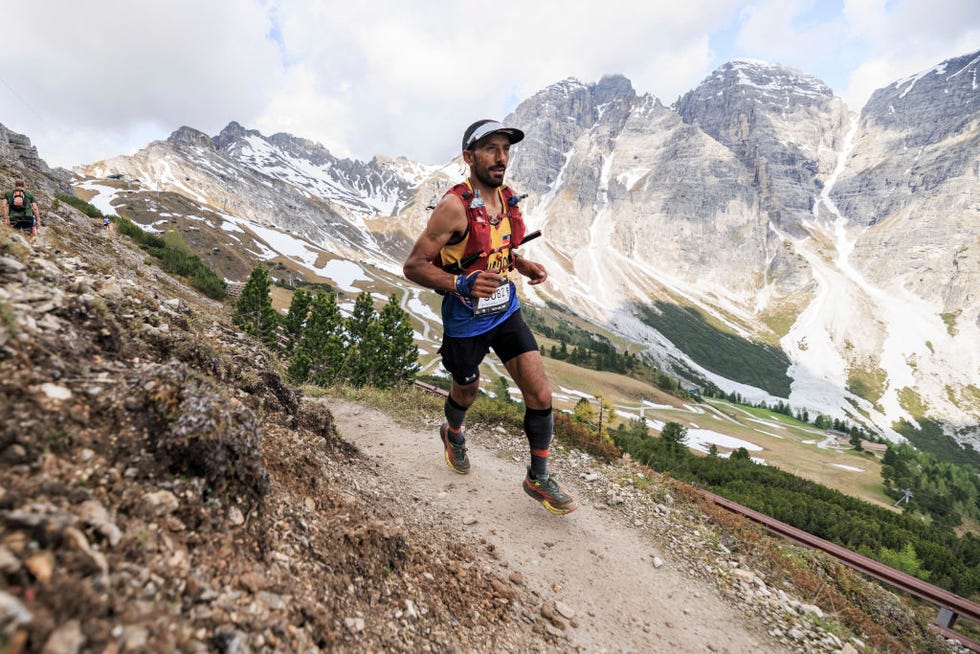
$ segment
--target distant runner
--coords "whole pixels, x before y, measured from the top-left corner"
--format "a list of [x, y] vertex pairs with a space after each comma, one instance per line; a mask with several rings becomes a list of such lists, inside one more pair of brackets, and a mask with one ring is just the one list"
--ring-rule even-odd
[[441, 305], [444, 336], [440, 351], [444, 367], [452, 374], [452, 386], [444, 407], [446, 422], [440, 430], [446, 462], [453, 471], [466, 475], [470, 468], [463, 430], [464, 415], [477, 397], [479, 386], [479, 365], [492, 348], [520, 388], [525, 404], [524, 429], [530, 445], [530, 462], [523, 484], [524, 491], [554, 514], [566, 514], [578, 507], [548, 472], [547, 466], [554, 425], [551, 390], [538, 345], [522, 318], [514, 283], [507, 278], [512, 269], [529, 278], [532, 285], [543, 283], [548, 278], [544, 266], [520, 256], [514, 251], [526, 237], [517, 195], [503, 183], [511, 145], [524, 139], [524, 132], [489, 119], [472, 124], [463, 134], [462, 155], [471, 172], [468, 179], [450, 189], [441, 199], [404, 264], [403, 273], [411, 281], [446, 294]]
[[1, 207], [4, 222], [17, 229], [29, 232], [33, 237], [40, 228], [40, 213], [34, 195], [27, 190], [24, 180], [16, 180], [13, 189], [5, 193]]

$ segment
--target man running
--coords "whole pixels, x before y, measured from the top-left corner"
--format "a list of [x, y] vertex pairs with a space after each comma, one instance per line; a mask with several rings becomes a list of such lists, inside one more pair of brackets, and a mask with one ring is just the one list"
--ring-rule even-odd
[[525, 228], [515, 193], [503, 184], [511, 145], [525, 138], [522, 131], [491, 120], [481, 120], [469, 126], [462, 137], [462, 156], [470, 171], [468, 179], [450, 189], [441, 199], [404, 264], [403, 271], [408, 280], [445, 294], [442, 302], [443, 340], [440, 352], [444, 366], [452, 376], [451, 390], [444, 407], [446, 421], [440, 430], [446, 462], [453, 471], [466, 475], [470, 468], [463, 431], [464, 414], [477, 398], [479, 386], [479, 365], [492, 348], [521, 390], [525, 406], [524, 427], [530, 446], [530, 462], [523, 484], [524, 491], [554, 514], [566, 514], [576, 509], [574, 501], [565, 493], [546, 469], [553, 432], [552, 395], [536, 340], [522, 318], [514, 284], [508, 277], [512, 269], [528, 278], [533, 286], [548, 279], [544, 266], [515, 253], [524, 238]]

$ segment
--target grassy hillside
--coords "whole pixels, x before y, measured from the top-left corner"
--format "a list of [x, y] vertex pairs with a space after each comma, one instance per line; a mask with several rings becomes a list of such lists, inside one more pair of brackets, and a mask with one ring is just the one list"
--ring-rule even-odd
[[698, 309], [659, 301], [652, 306], [639, 306], [640, 314], [644, 322], [659, 331], [700, 365], [730, 379], [761, 388], [779, 397], [789, 397], [791, 380], [786, 373], [790, 363], [788, 357], [775, 346], [756, 341], [752, 341], [714, 326]]

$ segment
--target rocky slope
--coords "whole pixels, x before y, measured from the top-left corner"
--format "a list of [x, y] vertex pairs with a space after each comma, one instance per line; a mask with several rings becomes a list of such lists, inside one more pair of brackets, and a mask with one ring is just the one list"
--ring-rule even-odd
[[[515, 650], [561, 648], [562, 634], [549, 634], [537, 617], [521, 621], [512, 584], [486, 568], [467, 546], [403, 521], [377, 497], [375, 475], [356, 450], [339, 438], [330, 413], [283, 383], [273, 358], [262, 348], [228, 327], [228, 308], [208, 301], [143, 261], [146, 255], [64, 204], [51, 213], [36, 246], [4, 231], [0, 243], [0, 461], [0, 649], [6, 652], [175, 651], [445, 651], [479, 642], [488, 649]], [[534, 599], [521, 610], [538, 616]]]

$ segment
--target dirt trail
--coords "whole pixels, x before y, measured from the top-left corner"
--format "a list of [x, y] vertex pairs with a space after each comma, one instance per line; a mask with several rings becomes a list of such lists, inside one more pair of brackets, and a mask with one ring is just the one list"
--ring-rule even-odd
[[[470, 475], [456, 475], [445, 465], [435, 427], [425, 432], [397, 425], [376, 409], [352, 401], [332, 399], [329, 404], [342, 437], [360, 448], [373, 461], [386, 479], [403, 489], [409, 519], [432, 521], [432, 529], [456, 531], [459, 542], [492, 545], [494, 556], [486, 557], [504, 579], [516, 571], [524, 578], [524, 588], [558, 604], [577, 625], [567, 631], [573, 645], [587, 652], [768, 652], [787, 651], [722, 599], [706, 582], [688, 575], [682, 564], [657, 548], [640, 530], [630, 529], [607, 509], [588, 501], [578, 479], [561, 476], [562, 483], [581, 505], [574, 513], [561, 517], [550, 514], [525, 495], [520, 484], [524, 474], [524, 453], [483, 447], [479, 433], [469, 435], [468, 444], [472, 468]], [[658, 569], [652, 563], [656, 555], [667, 562]], [[560, 456], [553, 467], [560, 472]]]

